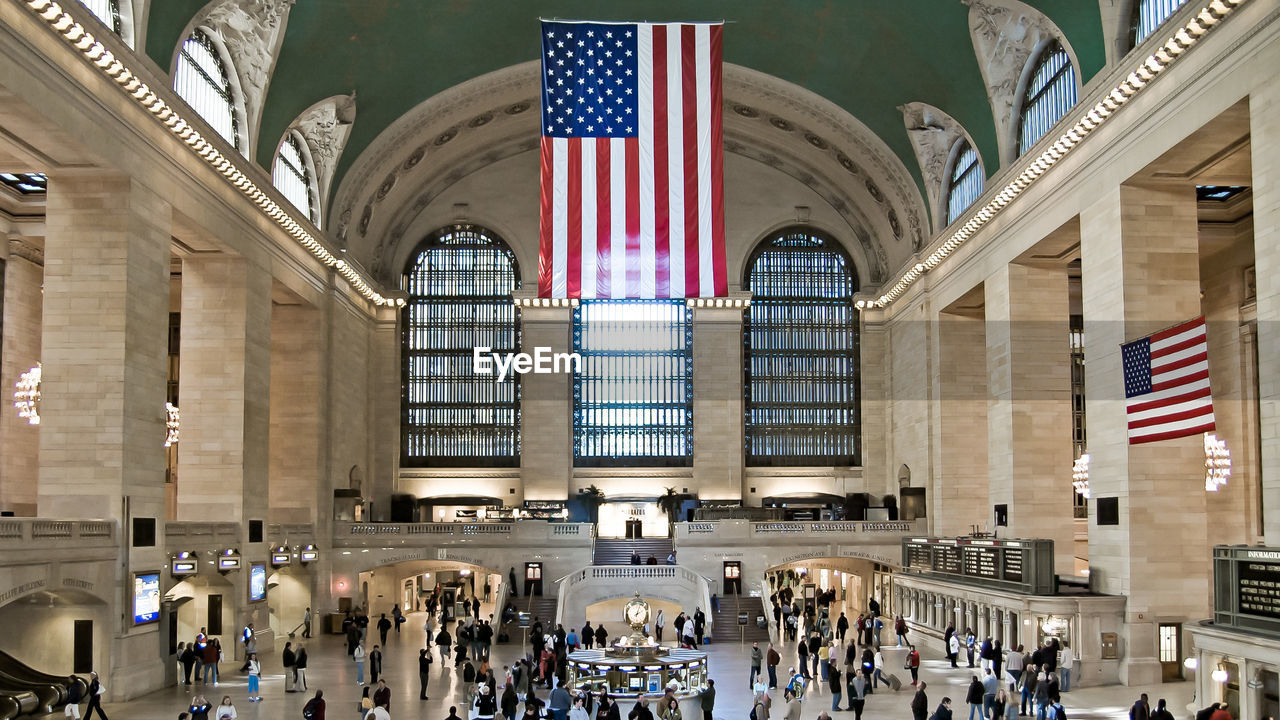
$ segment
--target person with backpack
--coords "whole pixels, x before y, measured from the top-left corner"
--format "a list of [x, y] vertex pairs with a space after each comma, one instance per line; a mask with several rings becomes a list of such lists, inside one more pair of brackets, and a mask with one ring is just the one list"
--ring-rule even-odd
[[364, 667], [366, 654], [362, 644], [357, 644], [352, 655], [353, 662], [355, 663], [357, 674], [356, 685], [364, 685]]
[[322, 690], [317, 690], [315, 696], [309, 700], [303, 707], [302, 714], [304, 720], [325, 720], [325, 703]]
[[447, 671], [447, 664], [449, 660], [449, 654], [452, 643], [452, 639], [446, 628], [442, 625], [440, 632], [435, 637], [435, 642], [438, 648], [441, 657], [442, 669]]
[[894, 628], [897, 638], [897, 646], [901, 647], [904, 645], [908, 645], [906, 639], [909, 629], [902, 615], [896, 615]]

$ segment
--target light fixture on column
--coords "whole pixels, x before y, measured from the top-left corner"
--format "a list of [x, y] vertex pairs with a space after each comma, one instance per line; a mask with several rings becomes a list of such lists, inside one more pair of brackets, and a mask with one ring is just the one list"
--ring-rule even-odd
[[1212, 671], [1211, 676], [1212, 680], [1217, 683], [1225, 683], [1228, 679], [1228, 673], [1222, 664], [1218, 664], [1215, 670]]
[[1222, 486], [1226, 484], [1231, 473], [1231, 462], [1230, 453], [1224, 441], [1217, 438], [1215, 434], [1207, 433], [1204, 436], [1205, 466], [1205, 491], [1216, 491]]
[[164, 446], [169, 447], [179, 441], [179, 408], [171, 403], [166, 402], [165, 406], [166, 410], [166, 427], [167, 433]]
[[1185, 668], [1191, 671], [1195, 671], [1198, 667], [1198, 659], [1195, 657], [1188, 657], [1184, 660], [1183, 664]]
[[21, 375], [15, 386], [14, 403], [18, 411], [19, 418], [26, 419], [30, 425], [40, 425], [39, 407], [40, 395], [40, 385], [42, 372], [40, 363]]
[[1090, 497], [1089, 467], [1090, 463], [1090, 455], [1086, 452], [1076, 459], [1073, 465], [1072, 475], [1073, 487], [1077, 493], [1087, 499]]

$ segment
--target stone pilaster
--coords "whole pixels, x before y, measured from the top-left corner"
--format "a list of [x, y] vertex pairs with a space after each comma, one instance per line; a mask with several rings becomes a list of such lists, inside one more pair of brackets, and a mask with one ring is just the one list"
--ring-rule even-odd
[[743, 402], [742, 335], [743, 309], [737, 308], [696, 307], [693, 311], [693, 375], [695, 379], [693, 403], [694, 432], [693, 441], [693, 487], [701, 500], [741, 500], [743, 496]]
[[[1124, 186], [1080, 214], [1085, 334], [1086, 378], [1091, 480], [1089, 551], [1091, 582], [1098, 592], [1127, 596], [1121, 680], [1130, 685], [1160, 682], [1156, 622], [1189, 622], [1209, 615], [1209, 551], [1206, 532], [1202, 437], [1197, 436], [1129, 446], [1120, 345], [1201, 314], [1196, 204], [1192, 185], [1152, 187]], [[1097, 505], [1100, 498], [1118, 498], [1119, 524], [1098, 526]]]
[[[565, 373], [538, 374], [528, 373], [521, 376], [521, 476], [524, 500], [564, 500], [568, 498], [570, 481], [573, 469], [572, 375]], [[571, 353], [572, 310], [568, 308], [542, 307], [521, 308], [521, 352], [531, 352], [534, 347], [548, 347], [552, 353]]]
[[1256, 277], [1257, 348], [1262, 480], [1263, 531], [1267, 545], [1280, 545], [1280, 87], [1274, 82], [1266, 82], [1253, 89], [1249, 98]]
[[178, 516], [180, 520], [266, 521], [269, 498], [269, 467], [271, 344], [271, 277], [266, 269], [244, 258], [219, 255], [184, 259], [181, 326], [180, 406], [182, 413], [182, 433], [179, 450]]
[[932, 346], [937, 355], [933, 380], [938, 404], [931, 414], [931, 422], [935, 423], [932, 448], [934, 459], [933, 506], [929, 508], [935, 534], [946, 536], [968, 535], [975, 524], [981, 527], [990, 525], [990, 509], [987, 503], [987, 418], [985, 350], [985, 330], [982, 318], [944, 312], [932, 323], [935, 339]]
[[397, 487], [397, 476], [401, 451], [401, 353], [402, 341], [397, 319], [401, 313], [399, 309], [379, 306], [372, 322], [371, 365], [369, 377], [371, 479], [376, 505], [386, 506], [392, 493]]
[[37, 478], [39, 470], [39, 427], [18, 416], [12, 405], [12, 392], [20, 376], [40, 362], [43, 253], [31, 241], [15, 236], [7, 240], [7, 247], [0, 250], [7, 253], [4, 264], [2, 338], [0, 344], [4, 356], [0, 360], [0, 399], [7, 401], [0, 404], [0, 478], [0, 510], [9, 511], [18, 516], [35, 516], [37, 506]]
[[1055, 567], [1058, 574], [1074, 574], [1074, 539], [1071, 474], [1072, 462], [1069, 326], [1069, 295], [1065, 268], [1037, 268], [1009, 263], [984, 281], [986, 324], [986, 366], [988, 377], [988, 455], [990, 486], [986, 517], [991, 517], [996, 504], [1008, 507], [1008, 529], [999, 531], [1012, 537], [1052, 539], [1055, 543]]
[[270, 377], [270, 474], [269, 489], [271, 521], [283, 523], [310, 523], [316, 521], [317, 507], [315, 493], [317, 484], [325, 484], [321, 466], [324, 423], [322, 395], [325, 391], [323, 331], [320, 312], [309, 304], [273, 305], [271, 316]]

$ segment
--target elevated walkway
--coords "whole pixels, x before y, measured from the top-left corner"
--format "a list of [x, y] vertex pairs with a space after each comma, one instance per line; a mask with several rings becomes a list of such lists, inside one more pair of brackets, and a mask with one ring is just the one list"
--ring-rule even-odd
[[638, 553], [643, 565], [651, 555], [661, 564], [666, 564], [666, 560], [673, 550], [671, 538], [619, 539], [602, 539], [596, 539], [593, 558], [593, 565], [629, 565], [633, 552]]
[[[633, 597], [637, 591], [643, 598], [671, 603], [690, 613], [697, 607], [710, 609], [710, 586], [706, 579], [690, 569], [677, 565], [627, 565], [593, 565], [571, 573], [559, 582], [558, 603], [555, 616], [558, 622], [579, 627], [583, 624], [587, 607], [604, 601]], [[674, 615], [668, 615], [668, 631]]]

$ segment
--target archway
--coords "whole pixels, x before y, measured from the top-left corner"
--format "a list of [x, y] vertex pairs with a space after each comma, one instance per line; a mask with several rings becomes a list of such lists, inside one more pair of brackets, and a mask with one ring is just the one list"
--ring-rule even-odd
[[[796, 624], [802, 628], [809, 605], [821, 627], [824, 618], [834, 633], [841, 613], [853, 625], [858, 617], [870, 613], [873, 601], [885, 628], [892, 628], [892, 619], [898, 612], [893, 594], [892, 574], [901, 568], [868, 559], [845, 557], [818, 557], [793, 560], [768, 568], [763, 579], [770, 595], [765, 602], [770, 610], [769, 619], [771, 626], [786, 625], [783, 601], [790, 599], [793, 610], [798, 607], [801, 615]], [[776, 626], [772, 633], [776, 636], [787, 628]]]
[[37, 671], [53, 675], [85, 674], [108, 665], [111, 638], [110, 615], [106, 602], [89, 592], [75, 589], [59, 589], [51, 591], [42, 590], [22, 596], [0, 607], [0, 627], [5, 628], [4, 651], [20, 662]]
[[241, 606], [237, 585], [228, 577], [214, 571], [203, 571], [199, 574], [183, 578], [164, 594], [163, 599], [168, 609], [169, 624], [168, 639], [170, 645], [192, 642], [202, 629], [211, 641], [216, 639], [221, 646], [227, 659], [231, 659], [237, 653], [238, 612]]

